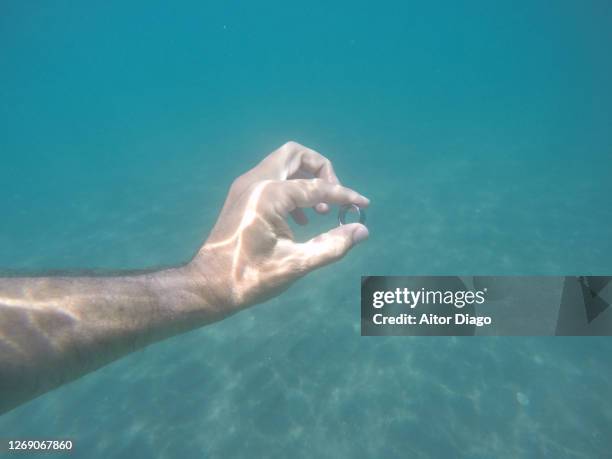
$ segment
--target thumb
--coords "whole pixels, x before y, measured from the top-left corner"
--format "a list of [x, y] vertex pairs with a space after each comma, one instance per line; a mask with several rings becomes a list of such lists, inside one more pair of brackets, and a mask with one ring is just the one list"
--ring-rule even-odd
[[302, 244], [301, 243], [306, 266], [309, 271], [323, 266], [339, 260], [356, 244], [368, 238], [369, 234], [368, 230], [363, 224], [357, 223], [352, 223], [337, 227], [310, 240]]

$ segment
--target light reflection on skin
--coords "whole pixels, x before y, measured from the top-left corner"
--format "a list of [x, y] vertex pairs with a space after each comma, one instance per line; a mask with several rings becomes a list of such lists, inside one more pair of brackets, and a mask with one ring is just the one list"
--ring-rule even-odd
[[190, 262], [175, 268], [132, 274], [115, 273], [111, 276], [47, 276], [12, 278], [0, 278], [0, 413], [151, 343], [215, 321], [277, 295], [309, 271], [338, 260], [356, 243], [368, 237], [366, 226], [356, 223], [340, 226], [303, 243], [295, 242], [286, 220], [289, 215], [299, 224], [308, 223], [302, 208], [313, 207], [318, 213], [327, 213], [330, 204], [354, 204], [365, 208], [370, 201], [354, 191], [341, 186], [330, 162], [320, 154], [294, 142], [288, 142], [234, 182], [211, 234]]

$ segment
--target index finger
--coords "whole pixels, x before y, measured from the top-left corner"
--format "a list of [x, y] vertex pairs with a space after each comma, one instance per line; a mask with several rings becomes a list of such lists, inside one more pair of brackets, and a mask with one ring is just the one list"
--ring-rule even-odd
[[280, 195], [275, 196], [275, 202], [282, 207], [279, 208], [284, 215], [298, 208], [302, 208], [311, 207], [317, 203], [340, 204], [354, 204], [360, 207], [368, 207], [369, 200], [352, 189], [336, 184], [330, 183], [322, 179], [297, 179], [287, 181], [277, 182], [275, 189]]

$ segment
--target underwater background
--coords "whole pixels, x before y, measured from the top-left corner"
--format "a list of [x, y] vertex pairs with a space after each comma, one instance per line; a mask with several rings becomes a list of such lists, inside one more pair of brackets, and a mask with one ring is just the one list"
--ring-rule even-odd
[[[10, 270], [150, 268], [189, 260], [214, 223], [231, 181], [287, 140], [298, 141], [330, 157], [342, 182], [372, 199], [368, 215], [370, 238], [338, 263], [311, 274], [279, 297], [218, 323], [151, 346], [0, 416], [0, 438], [71, 438], [78, 458], [268, 457], [321, 458], [604, 458], [612, 448], [612, 342], [609, 338], [423, 338], [360, 336], [359, 288], [361, 275], [610, 275], [612, 271], [612, 3], [604, 0], [574, 1], [288, 2], [272, 1], [11, 2], [0, 4], [0, 268]], [[315, 217], [311, 226], [299, 234], [302, 238], [335, 225], [335, 215]]]

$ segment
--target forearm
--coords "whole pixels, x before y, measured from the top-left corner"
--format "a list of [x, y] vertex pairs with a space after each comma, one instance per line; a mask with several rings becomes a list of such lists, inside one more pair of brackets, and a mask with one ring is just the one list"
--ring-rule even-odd
[[73, 380], [129, 353], [157, 341], [220, 319], [226, 315], [226, 310], [219, 300], [208, 294], [201, 272], [194, 274], [190, 265], [137, 275], [117, 276], [0, 278], [0, 413], [69, 381]]

